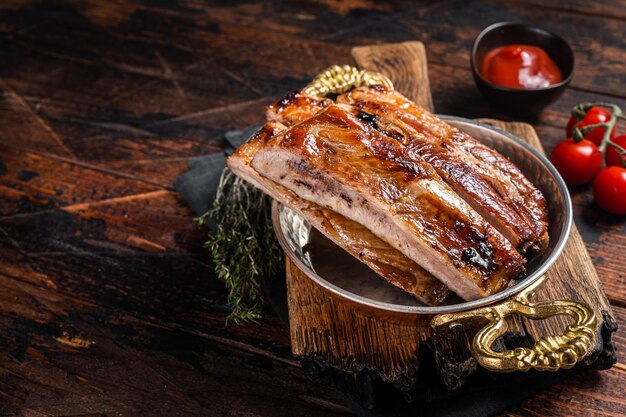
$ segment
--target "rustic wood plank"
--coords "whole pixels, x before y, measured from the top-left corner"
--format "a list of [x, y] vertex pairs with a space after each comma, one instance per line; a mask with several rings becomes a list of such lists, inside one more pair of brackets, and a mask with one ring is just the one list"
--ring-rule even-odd
[[421, 42], [412, 41], [396, 44], [387, 44], [372, 46], [353, 47], [351, 54], [360, 68], [368, 70], [375, 70], [389, 77], [393, 77], [394, 88], [412, 99], [429, 110], [434, 111], [428, 76], [426, 53], [424, 46]]
[[[224, 23], [208, 14], [199, 22], [196, 13], [180, 15], [154, 10], [129, 11], [125, 19], [136, 21], [134, 25], [123, 25], [120, 30], [102, 30], [99, 19], [91, 20], [71, 8], [52, 5], [37, 5], [33, 7], [14, 10], [9, 15], [12, 21], [39, 24], [24, 33], [16, 29], [7, 40], [7, 48], [2, 53], [9, 64], [0, 69], [0, 76], [23, 94], [40, 95], [53, 83], [56, 97], [76, 98], [71, 85], [72, 80], [87, 78], [87, 72], [94, 81], [87, 86], [81, 99], [119, 109], [132, 114], [189, 113], [258, 98], [264, 90], [266, 94], [283, 93], [298, 86], [300, 68], [311, 74], [326, 66], [336, 63], [336, 59], [325, 58], [339, 46], [315, 44], [300, 48], [290, 64], [279, 58], [284, 57], [284, 48], [300, 42], [293, 34], [259, 29], [254, 24]], [[45, 58], [58, 74], [53, 80], [47, 79], [41, 72], [29, 70]], [[67, 24], [74, 24], [80, 28], [73, 39], [60, 35]], [[299, 65], [304, 60], [311, 62], [319, 61], [319, 68]], [[258, 73], [257, 82], [251, 83], [246, 72]], [[56, 16], [55, 20], [45, 20], [46, 14]], [[130, 48], [134, 50], [133, 54], [122, 54]], [[98, 45], [98, 54], [94, 54], [93, 45]], [[259, 62], [272, 63], [272, 65], [255, 65]], [[310, 42], [311, 36], [303, 37]], [[155, 39], [155, 30], [160, 37]], [[114, 85], [114, 89], [104, 87]]]
[[[283, 39], [277, 38], [269, 38], [267, 43], [263, 45], [251, 46], [251, 50], [256, 49], [264, 50], [271, 49], [270, 44], [282, 43], [281, 52], [284, 55], [300, 57], [307, 55], [300, 53], [304, 50], [311, 50], [316, 52], [320, 51], [325, 54], [328, 50], [332, 49], [333, 45], [329, 43], [314, 43], [310, 44], [306, 43], [292, 43], [294, 42], [285, 43]], [[477, 110], [476, 106], [467, 106], [466, 102], [461, 96], [457, 101], [459, 104], [458, 108], [451, 109], [446, 111], [447, 113], [451, 113], [474, 117], [479, 116], [490, 115], [490, 111], [488, 107], [484, 106], [481, 110]], [[231, 32], [230, 31], [220, 34], [220, 39], [225, 38], [230, 45], [239, 45], [243, 40], [245, 36], [249, 38], [258, 38], [258, 34], [249, 34], [245, 32], [237, 38], [238, 29]], [[472, 84], [469, 76], [464, 75], [462, 74], [454, 75], [453, 76], [460, 80], [467, 82], [470, 91], [475, 91], [471, 85]], [[247, 65], [245, 62], [241, 61], [234, 65], [229, 70], [235, 71], [240, 73], [239, 75], [241, 78], [241, 73], [240, 67]], [[158, 65], [157, 59], [153, 56], [151, 60], [147, 60], [146, 63], [141, 65], [141, 67], [149, 67]], [[311, 72], [312, 74], [319, 69], [315, 67], [315, 62], [320, 60], [318, 56], [316, 60], [307, 60], [310, 67], [314, 68]], [[406, 38], [414, 36], [411, 32], [402, 32], [394, 35], [402, 38]], [[106, 46], [106, 51], [110, 53], [119, 49], [115, 43], [112, 47]], [[224, 52], [233, 50], [233, 47], [228, 48], [224, 47], [219, 50], [222, 55], [226, 53], [230, 54], [230, 52]], [[267, 77], [260, 78], [259, 76], [258, 81], [253, 79], [247, 82], [254, 84], [263, 83], [262, 79]], [[349, 42], [350, 38], [346, 39], [342, 37], [337, 39], [343, 42]], [[189, 21], [185, 20], [185, 24], [195, 24], [190, 18]], [[363, 39], [360, 42], [371, 42], [371, 38]], [[94, 42], [102, 44], [102, 40], [97, 39], [93, 39]], [[242, 51], [236, 50], [235, 56], [240, 56]], [[283, 90], [280, 90], [281, 93], [287, 90], [287, 86], [282, 86]], [[436, 92], [450, 90], [437, 88]], [[389, 21], [385, 20], [383, 28], [386, 24], [389, 28]], [[279, 27], [274, 27], [272, 31], [280, 31]], [[437, 96], [437, 102], [441, 102], [441, 96]], [[367, 18], [367, 25], [373, 24]], [[153, 70], [152, 72], [158, 75], [159, 71]], [[247, 11], [252, 15], [254, 10]], [[385, 29], [383, 30], [382, 35], [386, 35]], [[444, 67], [451, 71], [451, 67]], [[461, 90], [462, 91], [466, 90], [465, 86]], [[289, 28], [290, 33], [294, 31]], [[390, 38], [392, 34], [389, 34]], [[222, 39], [220, 42], [224, 42]]]
[[152, 192], [160, 189], [160, 187], [136, 180], [125, 178], [119, 178], [69, 162], [65, 162], [0, 144], [0, 164], [2, 171], [0, 178], [0, 188], [2, 192], [0, 196], [0, 216], [7, 216], [15, 214], [25, 214], [52, 208]]
[[555, 2], [543, 0], [514, 0], [506, 2], [512, 3], [516, 3], [526, 8], [537, 8], [549, 10], [555, 13], [570, 12], [578, 13], [582, 16], [594, 16], [606, 19], [617, 19], [626, 20], [626, 3], [622, 0], [611, 0], [599, 2], [586, 0], [573, 0], [565, 2]]
[[293, 364], [274, 360], [269, 357], [220, 344], [209, 338], [139, 319], [117, 310], [105, 308], [12, 279], [0, 274], [0, 324], [3, 330], [0, 339], [0, 412], [4, 415], [32, 415], [61, 416], [68, 415], [167, 416], [178, 415], [195, 416], [262, 413], [260, 415], [291, 416], [295, 412], [303, 416], [324, 416], [347, 415], [348, 410], [329, 388], [307, 380]]
[[[161, 120], [139, 123], [134, 126], [121, 124], [108, 119], [94, 120], [94, 116], [85, 116], [86, 107], [65, 101], [36, 98], [28, 96], [23, 101], [37, 105], [39, 117], [62, 137], [63, 150], [67, 149], [72, 156], [68, 157], [58, 148], [50, 148], [29, 139], [39, 137], [50, 138], [41, 127], [29, 123], [30, 130], [23, 130], [19, 125], [15, 125], [21, 134], [12, 134], [10, 130], [0, 133], [0, 142], [5, 144], [40, 153], [49, 158], [61, 156], [63, 161], [81, 161], [89, 167], [101, 167], [105, 170], [139, 178], [170, 188], [174, 179], [186, 170], [188, 160], [194, 157], [223, 150], [223, 133], [228, 130], [242, 128], [260, 122], [266, 104], [274, 102], [275, 98], [266, 98], [196, 113], [182, 115]], [[13, 118], [20, 117], [14, 109], [0, 110], [0, 117]], [[104, 109], [92, 110], [101, 114], [105, 113]]]
[[[121, 216], [117, 211], [125, 211], [122, 204], [119, 208], [93, 208], [82, 215], [56, 210], [0, 221], [0, 273], [28, 283], [53, 290], [61, 295], [72, 296], [87, 302], [122, 311], [159, 323], [245, 341], [253, 346], [266, 345], [270, 351], [273, 342], [279, 343], [274, 352], [283, 357], [289, 356], [287, 332], [281, 329], [278, 318], [270, 315], [264, 323], [280, 331], [262, 332], [255, 326], [225, 326], [225, 320], [230, 311], [225, 304], [226, 291], [223, 285], [216, 277], [212, 266], [206, 263], [206, 256], [201, 248], [205, 231], [195, 230], [189, 214], [174, 216], [161, 206], [156, 206], [148, 218]], [[203, 253], [197, 255], [172, 253], [165, 245], [185, 245]], [[169, 215], [183, 227], [179, 230], [174, 227], [162, 238], [158, 234], [168, 222]], [[136, 232], [121, 234], [121, 226], [114, 226], [115, 221], [127, 222], [124, 226]], [[163, 211], [163, 223], [159, 222], [158, 211]]]
[[[199, 400], [199, 405], [185, 409], [189, 415], [206, 415], [207, 410], [201, 407], [210, 402], [212, 407], [227, 404], [237, 410], [258, 410], [261, 405], [254, 403], [288, 395], [290, 412], [293, 407], [305, 407], [307, 415], [322, 415], [326, 413], [347, 411], [328, 389], [305, 381], [300, 374], [280, 362], [226, 346], [218, 346], [201, 335], [187, 334], [178, 330], [152, 324], [119, 311], [107, 309], [0, 276], [0, 320], [4, 329], [0, 344], [12, 348], [3, 352], [0, 386], [3, 409], [22, 410], [26, 401], [31, 410], [43, 412], [48, 407], [77, 406], [70, 399], [80, 397], [88, 409], [106, 414], [135, 415], [139, 412], [166, 415], [170, 406], [179, 407], [191, 397]], [[507, 415], [524, 415], [528, 413], [561, 416], [608, 412], [618, 415], [626, 413], [626, 405], [618, 398], [626, 377], [622, 367], [605, 372], [590, 372], [557, 385], [526, 401]], [[216, 394], [225, 395], [226, 391], [212, 389], [216, 379], [229, 387], [227, 391], [239, 396], [245, 395], [246, 402], [237, 401], [217, 402]], [[230, 385], [235, 375], [246, 380], [243, 386], [235, 387]], [[620, 349], [626, 348], [626, 340], [619, 334], [615, 341]], [[626, 323], [626, 311], [617, 308], [619, 323]], [[266, 403], [267, 411], [274, 416], [277, 411], [272, 403]], [[152, 404], [154, 395], [165, 398]], [[198, 373], [197, 369], [207, 370], [210, 374]], [[227, 353], [230, 358], [225, 361], [223, 355]]]
[[[448, 7], [444, 4], [437, 8], [430, 9], [425, 13], [407, 13], [401, 16], [400, 20], [413, 35], [427, 46], [430, 61], [465, 68], [469, 66], [469, 56], [473, 40], [489, 22], [510, 21], [527, 21], [561, 35], [572, 45], [576, 58], [576, 69], [572, 85], [579, 88], [618, 97], [625, 98], [626, 80], [620, 70], [626, 56], [626, 41], [618, 35], [623, 32], [623, 21], [573, 13], [562, 13], [555, 20], [555, 12], [537, 7], [524, 7], [524, 5], [472, 1], [465, 3], [465, 7]], [[598, 43], [598, 34], [602, 34], [602, 48]]]
[[67, 157], [71, 157], [72, 153], [65, 145], [63, 141], [44, 119], [39, 116], [25, 99], [19, 95], [6, 84], [0, 80], [0, 90], [3, 94], [0, 98], [0, 124], [5, 127], [0, 132], [0, 141], [10, 141], [13, 143], [23, 143], [31, 147], [36, 147], [41, 150], [58, 154]]
[[[190, 335], [174, 330], [153, 325], [115, 310], [108, 310], [60, 296], [38, 288], [8, 281], [3, 276], [0, 280], [1, 320], [4, 331], [0, 342], [4, 346], [11, 341], [12, 350], [4, 351], [0, 376], [3, 410], [23, 410], [24, 402], [30, 397], [32, 409], [43, 411], [43, 407], [54, 404], [59, 407], [79, 394], [90, 407], [104, 407], [103, 398], [107, 398], [109, 409], [100, 409], [105, 414], [147, 412], [152, 405], [144, 403], [154, 395], [167, 397], [177, 395], [172, 401], [179, 407], [185, 396], [199, 396], [203, 402], [218, 399], [211, 396], [212, 378], [196, 371], [200, 367], [229, 382], [234, 374], [246, 379], [245, 387], [235, 388], [234, 393], [247, 392], [245, 405], [236, 400], [228, 402], [236, 411], [253, 407], [253, 397], [266, 402], [275, 394], [301, 400], [311, 415], [324, 415], [329, 412], [341, 412], [342, 406], [330, 391], [319, 385], [312, 386], [294, 371], [284, 370], [284, 364], [214, 344], [200, 336]], [[600, 373], [590, 372], [557, 385], [524, 402], [506, 415], [548, 415], [563, 416], [611, 413], [618, 415], [626, 413], [626, 406], [620, 399], [620, 388], [625, 383], [626, 373], [619, 368]], [[620, 350], [626, 348], [626, 340], [619, 333], [615, 340]], [[626, 311], [618, 308], [616, 312], [620, 323], [626, 323]], [[254, 385], [259, 379], [273, 388], [269, 391]], [[231, 354], [229, 361], [214, 356], [216, 351]], [[206, 415], [206, 409], [187, 410], [190, 415]], [[175, 391], [164, 388], [164, 377], [168, 379], [168, 386], [176, 386]], [[291, 394], [300, 384], [305, 384], [299, 394]], [[69, 343], [82, 345], [95, 344], [84, 348], [74, 348]], [[166, 415], [168, 407], [154, 415]], [[179, 347], [184, 345], [187, 353], [183, 356]], [[262, 376], [254, 369], [261, 366]], [[269, 413], [276, 412], [275, 408], [269, 408]], [[158, 407], [166, 406], [159, 401]]]
[[[182, 252], [187, 252], [189, 247], [197, 247], [204, 239], [204, 232], [200, 230], [189, 219], [195, 214], [185, 205], [181, 204], [180, 198], [176, 192], [165, 190], [160, 190], [152, 192], [94, 202], [89, 202], [63, 207], [63, 211], [78, 215], [81, 219], [98, 220], [105, 223], [104, 234], [106, 241], [126, 247], [138, 249], [148, 252], [163, 252], [167, 251]], [[172, 232], [164, 234], [164, 230]]]
[[305, 360], [312, 360], [320, 366], [338, 369], [344, 372], [355, 374], [366, 368], [383, 380], [406, 389], [413, 388], [419, 365], [418, 351], [421, 343], [420, 332], [428, 332], [427, 323], [422, 323], [423, 327], [417, 327], [413, 324], [385, 323], [360, 312], [352, 306], [334, 299], [315, 284], [286, 257], [286, 268], [291, 344], [294, 355]]

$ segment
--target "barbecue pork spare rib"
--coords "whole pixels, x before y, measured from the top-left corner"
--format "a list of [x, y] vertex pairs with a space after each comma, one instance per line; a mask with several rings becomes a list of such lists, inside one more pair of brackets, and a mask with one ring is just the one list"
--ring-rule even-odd
[[261, 130], [229, 157], [228, 166], [234, 173], [300, 214], [315, 228], [388, 281], [408, 292], [427, 305], [440, 305], [451, 290], [465, 300], [479, 299], [501, 291], [524, 272], [525, 257], [535, 256], [545, 250], [548, 242], [546, 201], [539, 190], [505, 157], [442, 121], [397, 92], [380, 86], [358, 88], [338, 97], [336, 101], [315, 98], [302, 92], [294, 92], [269, 108], [266, 114], [268, 121]]

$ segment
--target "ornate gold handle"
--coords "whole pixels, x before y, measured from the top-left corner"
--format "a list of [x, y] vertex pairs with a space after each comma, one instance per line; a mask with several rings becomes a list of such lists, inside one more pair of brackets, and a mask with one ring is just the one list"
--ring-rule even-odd
[[318, 97], [323, 97], [329, 94], [340, 94], [349, 91], [351, 88], [372, 85], [383, 85], [389, 88], [393, 89], [393, 84], [387, 77], [379, 73], [370, 71], [360, 70], [354, 67], [347, 65], [340, 66], [335, 65], [320, 73], [302, 90], [306, 93]]
[[[431, 322], [431, 326], [435, 328], [479, 317], [486, 318], [490, 323], [476, 334], [471, 345], [472, 356], [486, 369], [498, 372], [526, 371], [532, 368], [542, 371], [555, 371], [561, 368], [568, 369], [584, 358], [594, 345], [599, 326], [599, 322], [593, 310], [586, 305], [570, 301], [554, 301], [534, 304], [528, 301], [529, 296], [545, 279], [545, 275], [512, 299], [496, 305], [465, 312], [437, 315]], [[503, 352], [497, 352], [492, 349], [493, 343], [509, 329], [505, 318], [513, 314], [518, 314], [529, 318], [538, 320], [557, 315], [568, 315], [574, 319], [575, 323], [568, 326], [562, 335], [542, 337], [532, 348], [519, 348]]]

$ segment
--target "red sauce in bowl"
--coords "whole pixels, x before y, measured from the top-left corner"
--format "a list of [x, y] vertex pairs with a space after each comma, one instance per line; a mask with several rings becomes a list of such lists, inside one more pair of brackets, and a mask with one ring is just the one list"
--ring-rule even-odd
[[560, 69], [545, 51], [540, 47], [528, 45], [515, 44], [496, 48], [490, 51], [483, 60], [481, 66], [481, 75], [489, 81], [500, 86], [514, 88], [541, 88], [561, 82], [563, 78]]

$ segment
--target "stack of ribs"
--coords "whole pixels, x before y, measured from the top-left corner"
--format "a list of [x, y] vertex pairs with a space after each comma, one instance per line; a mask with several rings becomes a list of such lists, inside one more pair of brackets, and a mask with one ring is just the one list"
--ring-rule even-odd
[[414, 296], [426, 305], [440, 305], [451, 291], [465, 300], [475, 300], [501, 291], [523, 274], [525, 260], [544, 251], [548, 243], [546, 202], [540, 191], [505, 157], [443, 121], [395, 91], [381, 86], [357, 88], [332, 100], [314, 97], [300, 91], [294, 92], [267, 109], [267, 123], [228, 159], [228, 166], [233, 172], [301, 215], [315, 228], [388, 281]]

